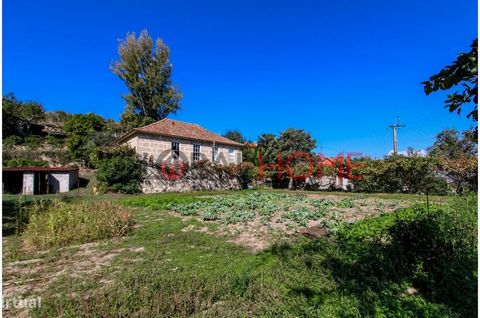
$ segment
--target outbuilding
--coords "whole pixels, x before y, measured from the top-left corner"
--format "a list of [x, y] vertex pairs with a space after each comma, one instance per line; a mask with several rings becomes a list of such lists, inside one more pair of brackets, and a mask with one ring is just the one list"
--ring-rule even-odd
[[32, 194], [38, 194], [61, 193], [66, 192], [78, 186], [79, 178], [79, 168], [75, 166], [61, 167], [40, 167], [27, 166], [23, 167], [19, 167], [3, 168], [3, 175], [2, 179], [3, 185], [3, 193], [19, 194], [19, 193], [31, 195]]

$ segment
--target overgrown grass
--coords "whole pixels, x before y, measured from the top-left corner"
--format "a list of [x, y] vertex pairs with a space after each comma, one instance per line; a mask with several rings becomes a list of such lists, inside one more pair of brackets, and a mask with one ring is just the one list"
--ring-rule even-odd
[[[181, 230], [191, 226], [205, 226], [200, 221], [183, 220], [156, 209], [134, 208], [134, 217], [142, 226], [120, 242], [112, 242], [105, 250], [141, 246], [146, 250], [140, 255], [123, 254], [101, 273], [102, 279], [112, 283], [104, 286], [97, 277], [66, 278], [52, 286], [42, 297], [42, 306], [30, 313], [35, 317], [58, 316], [69, 317], [298, 317], [476, 317], [476, 197], [461, 197], [445, 206], [429, 207], [419, 206], [344, 226], [331, 236], [313, 240], [302, 238], [291, 244], [279, 245], [258, 254], [253, 254], [218, 237], [205, 233]], [[418, 268], [418, 264], [426, 264], [424, 257], [434, 257], [433, 267]], [[429, 253], [436, 248], [454, 253]], [[431, 239], [421, 241], [421, 235]], [[404, 237], [398, 233], [411, 233]], [[408, 245], [416, 241], [419, 245]]]
[[132, 218], [130, 212], [126, 209], [108, 202], [88, 202], [70, 203], [54, 200], [53, 202], [43, 201], [37, 201], [30, 206], [29, 221], [23, 234], [26, 245], [36, 248], [44, 248], [54, 246], [64, 246], [73, 243], [83, 243], [111, 237], [121, 237], [128, 233], [133, 224]]

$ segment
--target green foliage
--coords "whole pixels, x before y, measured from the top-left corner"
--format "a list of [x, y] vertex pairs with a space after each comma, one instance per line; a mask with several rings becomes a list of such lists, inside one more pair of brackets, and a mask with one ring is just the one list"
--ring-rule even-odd
[[297, 129], [289, 128], [281, 133], [277, 139], [274, 134], [263, 134], [258, 139], [258, 149], [262, 154], [263, 158], [263, 162], [270, 163], [276, 162], [280, 153], [285, 161], [286, 158], [295, 152], [310, 153], [316, 146], [316, 141], [312, 139], [310, 133], [306, 132], [302, 129]]
[[67, 135], [66, 143], [73, 160], [79, 160], [87, 166], [91, 166], [91, 156], [94, 154], [96, 145], [92, 138], [95, 134], [99, 132], [104, 128], [105, 122], [103, 118], [90, 112], [89, 114], [76, 114], [69, 117], [65, 123], [64, 129]]
[[257, 178], [258, 173], [258, 169], [253, 163], [249, 162], [243, 162], [233, 167], [233, 172], [235, 176], [239, 177], [242, 184], [243, 188], [247, 188], [248, 184]]
[[98, 168], [96, 172], [96, 177], [98, 182], [99, 190], [106, 192], [110, 191], [114, 192], [129, 193], [135, 193], [139, 191], [139, 183], [143, 177], [144, 167], [143, 163], [137, 156], [134, 150], [127, 147], [119, 147], [116, 149], [111, 149], [110, 152], [103, 151], [98, 161]]
[[[110, 246], [102, 247], [102, 251], [141, 246], [146, 250], [139, 258], [127, 252], [115, 258], [114, 265], [123, 270], [102, 271], [102, 280], [96, 275], [81, 277], [77, 280], [70, 278], [55, 283], [50, 287], [55, 292], [43, 294], [42, 306], [30, 312], [33, 317], [54, 316], [60, 312], [66, 317], [91, 316], [136, 316], [139, 312], [146, 317], [183, 317], [187, 316], [228, 317], [420, 317], [428, 318], [475, 317], [477, 293], [473, 288], [477, 280], [465, 279], [472, 276], [472, 272], [463, 270], [454, 276], [457, 269], [449, 262], [441, 269], [454, 285], [446, 286], [430, 281], [424, 288], [418, 285], [418, 267], [413, 273], [396, 241], [392, 241], [391, 228], [402, 222], [413, 222], [427, 213], [424, 206], [418, 207], [380, 216], [378, 221], [372, 218], [342, 228], [337, 235], [314, 239], [296, 238], [289, 244], [279, 244], [259, 253], [253, 253], [229, 242], [230, 238], [194, 230], [206, 225], [200, 221], [182, 219], [157, 210], [135, 209], [136, 217], [143, 222], [141, 226], [123, 240], [114, 240]], [[431, 211], [455, 210], [460, 216], [465, 213], [471, 215], [464, 220], [469, 230], [454, 232], [454, 237], [466, 236], [473, 244], [475, 235], [474, 207], [476, 202], [473, 198], [460, 197], [458, 201], [439, 207], [431, 207]], [[132, 199], [171, 197], [190, 197], [199, 195], [178, 193], [137, 197]], [[306, 198], [299, 196], [287, 196], [292, 210], [296, 209], [295, 205], [303, 203]], [[200, 216], [212, 217], [216, 211], [212, 208]], [[417, 232], [416, 227], [407, 226], [407, 231]], [[322, 201], [324, 205], [332, 206], [332, 202]], [[435, 223], [447, 225], [435, 218]], [[473, 251], [470, 259], [476, 259]], [[83, 296], [87, 289], [89, 297]], [[470, 246], [462, 243], [455, 246]], [[342, 237], [348, 231], [351, 235]], [[438, 242], [446, 242], [442, 237]]]
[[459, 193], [463, 190], [477, 191], [478, 169], [478, 161], [477, 157], [478, 149], [477, 135], [475, 131], [471, 130], [463, 131], [461, 138], [455, 129], [445, 129], [436, 136], [436, 140], [432, 147], [429, 148], [430, 155], [439, 161], [438, 170], [450, 178], [456, 186], [455, 190]]
[[425, 192], [435, 179], [434, 174], [435, 169], [438, 165], [435, 158], [429, 157], [414, 156], [408, 157], [400, 155], [392, 155], [383, 160], [374, 160], [368, 159], [362, 162], [363, 166], [358, 169], [358, 173], [364, 177], [360, 180], [355, 182], [355, 187], [356, 191], [365, 192], [397, 192], [418, 193]]
[[2, 145], [4, 149], [12, 149], [14, 145], [19, 145], [23, 144], [24, 140], [23, 137], [16, 135], [11, 135], [2, 140]]
[[41, 119], [45, 118], [45, 112], [43, 106], [36, 102], [23, 102], [17, 99], [13, 93], [10, 93], [2, 97], [2, 122], [3, 126], [2, 129], [4, 138], [11, 135], [17, 134], [26, 135], [30, 134], [31, 125]]
[[49, 145], [51, 145], [56, 148], [62, 148], [65, 144], [65, 139], [49, 135], [46, 140]]
[[29, 159], [25, 158], [17, 158], [15, 159], [4, 160], [3, 162], [3, 166], [6, 167], [17, 167], [30, 166], [41, 167], [48, 166], [48, 162], [40, 160]]
[[[478, 237], [477, 228], [477, 196], [467, 196], [458, 198], [445, 207], [441, 207], [437, 210], [420, 214], [416, 218], [397, 221], [389, 230], [392, 240], [392, 246], [402, 257], [402, 262], [406, 267], [407, 274], [413, 278], [413, 283], [436, 302], [442, 302], [462, 308], [465, 314], [472, 314], [477, 303], [476, 297], [477, 291], [477, 241]], [[462, 290], [461, 295], [456, 291]]]
[[[212, 198], [206, 197], [186, 195], [174, 194], [163, 194], [159, 195], [143, 196], [122, 200], [122, 204], [129, 206], [144, 207], [153, 210], [168, 210], [178, 205], [186, 205], [198, 202], [208, 201], [212, 201]], [[195, 208], [195, 205], [191, 206]]]
[[55, 246], [63, 246], [75, 243], [83, 243], [111, 237], [120, 237], [126, 235], [132, 227], [133, 223], [130, 212], [124, 208], [120, 207], [108, 202], [94, 202], [68, 203], [56, 200], [47, 206], [43, 202], [39, 203], [34, 203], [29, 214], [29, 222], [24, 233], [24, 238], [27, 245], [37, 248], [43, 248]]
[[39, 148], [44, 141], [43, 137], [31, 135], [30, 136], [26, 136], [24, 140], [24, 144], [26, 145], [29, 150], [35, 150]]
[[246, 142], [246, 140], [242, 134], [239, 130], [234, 129], [232, 130], [227, 130], [223, 135], [223, 137], [242, 144]]
[[171, 79], [172, 71], [172, 66], [170, 62], [170, 52], [168, 46], [164, 44], [160, 38], [156, 40], [155, 47], [152, 39], [146, 30], [140, 34], [138, 40], [134, 33], [128, 33], [126, 38], [119, 46], [118, 51], [120, 59], [111, 66], [112, 72], [120, 77], [125, 83], [130, 92], [129, 95], [124, 96], [127, 105], [122, 117], [122, 124], [128, 128], [128, 129], [141, 126], [166, 118], [168, 114], [173, 113], [180, 109], [179, 103], [182, 97], [178, 88], [174, 86]]
[[463, 88], [462, 92], [455, 91], [455, 93], [449, 94], [445, 103], [450, 112], [456, 111], [460, 113], [463, 107], [473, 102], [473, 109], [467, 114], [467, 118], [472, 118], [476, 123], [478, 119], [478, 41], [476, 38], [471, 45], [471, 50], [467, 53], [461, 53], [453, 63], [445, 67], [437, 74], [431, 76], [429, 80], [421, 83], [424, 85], [425, 93], [428, 95], [433, 92], [440, 90], [448, 90], [454, 87]]

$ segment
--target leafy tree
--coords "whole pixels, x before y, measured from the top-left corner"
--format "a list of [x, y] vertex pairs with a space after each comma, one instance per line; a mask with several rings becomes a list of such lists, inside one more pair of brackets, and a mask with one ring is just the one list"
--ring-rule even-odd
[[25, 102], [27, 103], [22, 103], [18, 109], [17, 113], [19, 118], [23, 124], [27, 133], [30, 133], [30, 129], [32, 124], [37, 122], [45, 117], [45, 113], [44, 109], [42, 105], [36, 102]]
[[36, 102], [22, 102], [15, 97], [13, 93], [10, 93], [2, 97], [2, 109], [3, 131], [4, 137], [11, 135], [20, 133], [29, 135], [31, 129], [31, 125], [36, 122], [45, 117], [45, 112], [43, 106]]
[[439, 170], [448, 176], [455, 184], [457, 192], [461, 192], [466, 189], [476, 190], [477, 186], [477, 178], [478, 174], [477, 163], [477, 159], [478, 145], [476, 141], [476, 133], [472, 130], [463, 131], [461, 138], [455, 129], [445, 129], [436, 136], [436, 140], [429, 150], [431, 156], [439, 159]]
[[295, 152], [311, 153], [316, 146], [316, 140], [312, 139], [310, 133], [306, 132], [302, 129], [289, 128], [280, 134], [278, 141], [278, 146], [279, 152], [280, 150], [285, 158]]
[[2, 128], [3, 138], [13, 135], [18, 133], [18, 129], [19, 119], [16, 113], [17, 109], [20, 107], [21, 103], [14, 95], [13, 93], [8, 93], [7, 95], [3, 96], [2, 101]]
[[105, 122], [101, 116], [91, 113], [87, 114], [76, 114], [69, 117], [64, 126], [67, 136], [66, 143], [71, 155], [72, 159], [82, 161], [85, 165], [90, 166], [91, 162], [91, 155], [95, 149], [96, 145], [92, 139], [95, 133], [99, 132], [104, 128]]
[[143, 176], [144, 170], [144, 166], [142, 162], [138, 157], [134, 149], [130, 148], [127, 146], [122, 146], [118, 147], [109, 147], [99, 148], [96, 154], [98, 161], [98, 169], [96, 173], [96, 177], [101, 191], [107, 191], [127, 193], [134, 193], [139, 191], [139, 184]]
[[258, 151], [262, 156], [264, 163], [274, 163], [277, 159], [277, 155], [279, 151], [278, 141], [275, 135], [269, 133], [265, 133], [258, 137], [257, 146]]
[[434, 172], [437, 165], [436, 161], [431, 158], [419, 156], [413, 156], [409, 157], [401, 155], [393, 155], [381, 160], [364, 159], [362, 168], [359, 168], [359, 172], [363, 177], [363, 179], [355, 182], [355, 187], [357, 191], [366, 192], [399, 192], [416, 193], [429, 191], [432, 192], [430, 188], [432, 181], [437, 179], [434, 176]]
[[264, 163], [272, 163], [276, 162], [280, 153], [284, 159], [296, 152], [308, 153], [310, 154], [316, 146], [316, 141], [312, 139], [310, 133], [306, 132], [302, 129], [289, 128], [281, 133], [278, 138], [272, 134], [262, 134], [258, 139], [258, 149], [262, 154]]
[[441, 157], [451, 159], [455, 159], [460, 157], [464, 155], [471, 156], [476, 156], [478, 149], [478, 145], [475, 139], [475, 134], [473, 130], [468, 130], [462, 133], [462, 137], [460, 138], [458, 131], [454, 129], [446, 129], [437, 134], [434, 144], [428, 149], [430, 154]]
[[171, 78], [172, 72], [172, 66], [170, 63], [170, 52], [168, 46], [164, 44], [161, 39], [157, 39], [154, 46], [153, 40], [145, 29], [140, 35], [137, 40], [135, 33], [128, 33], [126, 39], [120, 43], [118, 50], [120, 59], [111, 66], [112, 72], [120, 77], [125, 83], [130, 93], [124, 97], [127, 104], [121, 121], [128, 129], [148, 124], [165, 118], [168, 114], [173, 113], [180, 109], [180, 102], [182, 95], [177, 87], [174, 86]]
[[223, 137], [242, 144], [246, 142], [246, 140], [242, 134], [239, 130], [233, 129], [235, 130], [227, 130], [223, 135]]
[[428, 95], [439, 90], [447, 90], [456, 87], [462, 87], [463, 91], [460, 92], [456, 91], [448, 96], [445, 103], [451, 113], [455, 111], [460, 114], [463, 106], [467, 105], [473, 102], [473, 109], [467, 114], [467, 118], [472, 118], [476, 123], [478, 120], [478, 73], [477, 67], [478, 63], [478, 41], [476, 38], [471, 45], [471, 50], [467, 53], [461, 53], [453, 63], [445, 67], [438, 73], [430, 77], [429, 81], [421, 82], [424, 86], [425, 92]]

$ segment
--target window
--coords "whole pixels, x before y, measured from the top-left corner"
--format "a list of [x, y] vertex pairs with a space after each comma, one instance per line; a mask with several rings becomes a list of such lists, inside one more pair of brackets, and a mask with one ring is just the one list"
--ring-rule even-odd
[[228, 162], [231, 163], [235, 163], [235, 158], [234, 153], [235, 155], [234, 149], [230, 149], [232, 148], [228, 149]]
[[193, 161], [197, 161], [200, 160], [200, 145], [198, 144], [193, 144]]
[[180, 156], [179, 142], [172, 142], [171, 147], [172, 152], [172, 156], [174, 160], [178, 160]]

